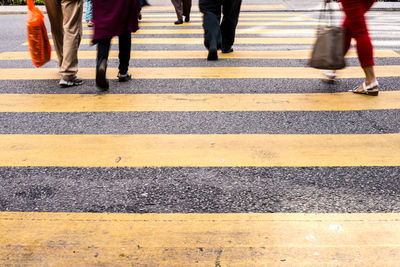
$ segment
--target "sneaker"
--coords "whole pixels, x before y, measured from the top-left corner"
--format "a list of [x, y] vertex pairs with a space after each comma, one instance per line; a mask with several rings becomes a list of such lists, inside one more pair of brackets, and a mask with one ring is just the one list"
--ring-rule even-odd
[[187, 22], [191, 21], [190, 20], [190, 16], [186, 16], [184, 21]]
[[77, 86], [83, 84], [83, 80], [75, 76], [75, 77], [69, 80], [67, 80], [63, 78], [60, 79], [59, 86], [63, 88], [71, 87], [73, 86]]
[[131, 80], [131, 74], [127, 73], [126, 74], [122, 74], [118, 73], [118, 81], [121, 82], [126, 82], [130, 80]]
[[94, 22], [91, 20], [90, 19], [87, 23], [87, 26], [90, 27], [94, 27]]
[[179, 19], [173, 23], [176, 25], [183, 24], [183, 20], [182, 19]]

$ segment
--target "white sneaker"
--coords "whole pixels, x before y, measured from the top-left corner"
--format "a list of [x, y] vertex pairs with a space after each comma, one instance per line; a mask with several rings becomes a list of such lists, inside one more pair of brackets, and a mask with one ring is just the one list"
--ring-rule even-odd
[[83, 84], [83, 80], [77, 77], [74, 77], [74, 78], [70, 80], [66, 80], [62, 78], [61, 78], [59, 83], [60, 87], [64, 88], [68, 87], [77, 86]]

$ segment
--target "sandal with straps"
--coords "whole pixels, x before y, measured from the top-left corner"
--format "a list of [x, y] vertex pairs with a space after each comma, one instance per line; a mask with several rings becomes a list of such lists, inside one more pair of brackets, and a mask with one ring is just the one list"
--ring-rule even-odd
[[362, 94], [374, 96], [377, 96], [379, 92], [378, 88], [379, 88], [378, 80], [368, 85], [365, 84], [365, 82], [363, 82], [362, 87], [363, 90], [362, 91], [358, 91], [359, 87], [356, 87], [350, 91], [357, 94]]

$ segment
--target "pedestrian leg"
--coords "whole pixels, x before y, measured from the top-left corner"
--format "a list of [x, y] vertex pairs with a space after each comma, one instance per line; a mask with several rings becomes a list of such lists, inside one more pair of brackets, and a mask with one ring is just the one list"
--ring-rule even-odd
[[63, 40], [63, 61], [60, 67], [60, 74], [64, 80], [70, 80], [75, 78], [78, 71], [78, 51], [81, 39], [82, 33], [82, 26], [83, 4], [83, 0], [62, 0], [61, 5], [63, 16], [64, 39]]
[[59, 66], [61, 66], [63, 61], [63, 40], [64, 36], [63, 27], [63, 16], [60, 1], [56, 0], [45, 0], [45, 4], [51, 26], [52, 37], [54, 45], [55, 50], [57, 55], [58, 61]]
[[350, 49], [352, 36], [351, 29], [351, 27], [349, 25], [350, 21], [346, 16], [342, 24], [342, 26], [345, 30], [344, 41], [344, 55], [346, 55], [349, 49]]
[[378, 95], [378, 83], [376, 80], [374, 69], [373, 46], [370, 38], [365, 19], [365, 14], [372, 5], [374, 1], [370, 0], [367, 0], [368, 4], [360, 0], [342, 0], [342, 7], [348, 21], [346, 26], [352, 37], [356, 39], [357, 52], [361, 67], [362, 67], [365, 74], [365, 83], [360, 86], [353, 89], [352, 91], [356, 93], [372, 95]]
[[240, 12], [240, 8], [242, 0], [223, 0], [223, 17], [221, 25], [222, 43], [222, 53], [228, 53], [233, 51], [232, 46], [234, 42], [235, 37], [235, 33], [238, 22]]
[[131, 34], [130, 32], [126, 32], [119, 36], [119, 71], [118, 78], [119, 82], [123, 82], [127, 81], [131, 79], [131, 75], [128, 72], [129, 63], [130, 59], [131, 47]]
[[[346, 55], [349, 49], [350, 49], [352, 37], [351, 30], [349, 26], [350, 20], [345, 16], [344, 20], [343, 21], [342, 26], [344, 29], [344, 48], [343, 46], [344, 51], [344, 55]], [[322, 74], [325, 76], [324, 81], [325, 82], [329, 84], [334, 84], [336, 81], [336, 70], [322, 70]]]
[[346, 29], [351, 33], [351, 37], [356, 38], [356, 43], [357, 51], [361, 67], [374, 66], [373, 53], [373, 48], [371, 40], [368, 31], [365, 19], [365, 13], [369, 10], [366, 10], [362, 1], [358, 0], [342, 0], [343, 10], [345, 14], [347, 19], [350, 20], [346, 24]]
[[87, 7], [85, 17], [87, 24], [88, 27], [93, 27], [94, 25], [93, 21], [92, 8], [92, 3], [91, 1], [93, 0], [87, 0]]
[[183, 0], [183, 14], [185, 17], [185, 22], [189, 22], [190, 20], [190, 15], [192, 3], [192, 0]]
[[366, 0], [362, 2], [364, 6], [365, 13], [368, 12], [376, 1], [377, 0]]
[[218, 58], [217, 51], [221, 46], [222, 41], [220, 28], [221, 8], [221, 2], [218, 0], [199, 0], [199, 6], [200, 10], [203, 14], [203, 18], [204, 38], [204, 43], [205, 47], [209, 50], [208, 60], [217, 60]]
[[97, 47], [97, 52], [96, 73], [96, 85], [99, 89], [104, 91], [109, 89], [109, 84], [106, 78], [106, 74], [107, 64], [109, 53], [111, 41], [111, 38], [104, 38], [106, 39], [102, 39], [98, 40]]
[[178, 20], [174, 23], [177, 24], [182, 24], [183, 22], [183, 0], [171, 0], [172, 3], [175, 9], [177, 17]]

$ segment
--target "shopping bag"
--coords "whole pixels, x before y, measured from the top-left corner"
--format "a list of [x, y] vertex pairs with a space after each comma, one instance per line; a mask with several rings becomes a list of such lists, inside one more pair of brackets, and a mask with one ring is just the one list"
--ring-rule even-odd
[[[309, 66], [319, 69], [334, 70], [343, 69], [346, 65], [344, 54], [344, 29], [341, 27], [337, 27], [332, 25], [332, 19], [330, 19], [330, 26], [321, 26], [321, 22], [317, 30], [317, 36], [313, 48], [310, 61], [309, 62]], [[326, 3], [324, 9], [320, 12], [327, 12]], [[322, 15], [321, 13], [320, 18], [320, 23], [321, 21]]]
[[27, 19], [27, 32], [29, 48], [33, 64], [37, 67], [39, 67], [43, 65], [51, 59], [51, 46], [48, 37], [47, 30], [45, 24], [43, 12], [37, 8], [32, 0], [27, 1], [28, 6]]

